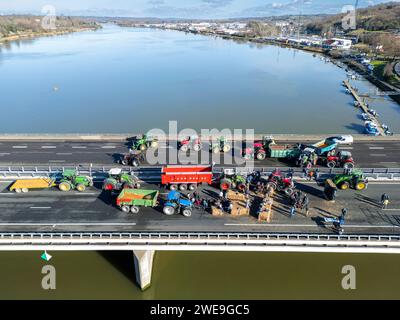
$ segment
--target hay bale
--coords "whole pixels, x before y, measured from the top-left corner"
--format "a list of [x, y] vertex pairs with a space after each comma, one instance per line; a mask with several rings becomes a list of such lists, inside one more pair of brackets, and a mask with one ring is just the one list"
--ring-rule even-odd
[[226, 198], [232, 201], [245, 201], [245, 194], [241, 193], [237, 191], [232, 190], [228, 190]]
[[220, 209], [214, 206], [212, 206], [211, 209], [211, 214], [214, 216], [220, 216], [224, 215], [224, 212]]

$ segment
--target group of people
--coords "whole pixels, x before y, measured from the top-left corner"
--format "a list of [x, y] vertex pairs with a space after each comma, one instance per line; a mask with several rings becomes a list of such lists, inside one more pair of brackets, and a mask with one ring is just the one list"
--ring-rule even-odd
[[297, 190], [292, 194], [290, 198], [290, 202], [292, 206], [290, 212], [291, 217], [295, 216], [296, 210], [297, 209], [301, 209], [299, 210], [304, 211], [305, 215], [308, 216], [309, 210], [309, 197], [303, 192], [299, 190]]
[[210, 208], [211, 203], [209, 199], [205, 198], [202, 198], [199, 193], [195, 191], [192, 196], [189, 192], [188, 197], [188, 198], [193, 204], [196, 208], [201, 208], [205, 211], [208, 211]]

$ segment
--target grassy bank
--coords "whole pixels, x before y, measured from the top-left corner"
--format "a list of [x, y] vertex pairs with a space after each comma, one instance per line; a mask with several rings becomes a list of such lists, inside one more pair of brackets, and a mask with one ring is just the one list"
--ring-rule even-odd
[[373, 65], [374, 69], [373, 74], [379, 79], [383, 81], [385, 81], [392, 85], [400, 88], [400, 78], [395, 74], [394, 70], [395, 62], [390, 62], [379, 60], [375, 60], [370, 63]]
[[51, 30], [43, 28], [42, 23], [43, 17], [37, 16], [16, 16], [0, 16], [0, 42], [4, 42], [37, 37], [61, 35], [63, 34], [82, 31], [96, 30], [102, 26], [89, 19], [84, 18], [56, 17], [55, 22], [55, 29]]

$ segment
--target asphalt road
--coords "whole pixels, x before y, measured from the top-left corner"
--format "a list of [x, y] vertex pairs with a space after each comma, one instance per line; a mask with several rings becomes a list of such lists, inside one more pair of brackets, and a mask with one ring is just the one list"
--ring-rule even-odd
[[[105, 165], [114, 163], [120, 158], [122, 154], [127, 152], [129, 145], [127, 141], [122, 141], [118, 142], [112, 141], [97, 142], [89, 141], [58, 141], [54, 142], [45, 140], [35, 142], [13, 141], [0, 141], [0, 166], [11, 165], [86, 165], [91, 163], [95, 165], [103, 164]], [[389, 168], [400, 167], [400, 141], [365, 141], [361, 142], [357, 142], [350, 146], [342, 146], [340, 149], [352, 152], [354, 158], [357, 166], [365, 168]], [[182, 158], [180, 162], [175, 162], [174, 154], [176, 150], [173, 146], [165, 145], [160, 145], [158, 156], [163, 163], [155, 163], [155, 165], [161, 165], [166, 163], [173, 164], [179, 163], [184, 164], [202, 163], [208, 164], [213, 161], [221, 165], [241, 165], [235, 158], [229, 157], [232, 161], [230, 162], [221, 155], [216, 158], [211, 158], [212, 154], [206, 151], [199, 153], [195, 153], [186, 159]], [[260, 167], [291, 166], [292, 164], [268, 158], [262, 161], [255, 160], [255, 165]], [[302, 141], [290, 141], [284, 143], [294, 143]], [[181, 152], [179, 157], [186, 157]]]
[[[74, 192], [64, 193], [56, 189], [37, 191], [31, 191], [26, 194], [19, 194], [8, 192], [6, 187], [11, 183], [2, 181], [0, 185], [0, 232], [50, 231], [57, 232], [135, 232], [143, 231], [176, 232], [283, 232], [333, 233], [332, 225], [323, 223], [322, 218], [338, 216], [344, 206], [348, 208], [348, 215], [345, 226], [345, 233], [372, 234], [398, 234], [400, 227], [400, 201], [399, 184], [370, 183], [368, 189], [360, 193], [352, 190], [344, 191], [339, 191], [337, 199], [334, 203], [327, 202], [323, 197], [321, 188], [313, 182], [296, 184], [298, 188], [308, 193], [310, 197], [310, 213], [308, 217], [298, 213], [290, 219], [289, 208], [286, 198], [278, 194], [275, 198], [272, 222], [268, 223], [258, 221], [254, 216], [244, 217], [233, 217], [227, 214], [221, 217], [216, 217], [206, 212], [195, 209], [191, 217], [187, 218], [180, 215], [166, 216], [162, 213], [161, 208], [142, 208], [138, 214], [125, 214], [114, 205], [115, 200], [95, 187], [83, 193]], [[383, 191], [392, 197], [388, 210], [382, 210], [378, 202]], [[203, 197], [213, 197], [216, 191], [208, 187], [201, 192]], [[156, 189], [156, 185], [149, 185], [144, 187]]]

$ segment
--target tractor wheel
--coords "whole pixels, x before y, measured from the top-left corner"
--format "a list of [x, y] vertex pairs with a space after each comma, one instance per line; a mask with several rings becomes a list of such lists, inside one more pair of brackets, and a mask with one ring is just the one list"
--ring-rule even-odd
[[367, 184], [366, 183], [361, 181], [362, 182], [358, 182], [355, 187], [356, 190], [362, 190], [366, 189]]
[[294, 189], [292, 188], [286, 188], [284, 191], [285, 194], [289, 197], [294, 193]]
[[166, 215], [170, 216], [174, 214], [175, 212], [175, 208], [170, 206], [165, 206], [163, 209], [163, 213]]
[[196, 190], [197, 188], [197, 184], [190, 184], [188, 187], [189, 190], [192, 191]]
[[228, 179], [222, 179], [220, 182], [220, 189], [223, 190], [229, 190], [232, 186], [232, 182]]
[[238, 191], [239, 190], [240, 192], [244, 192], [246, 188], [246, 185], [245, 184], [240, 182], [241, 183], [238, 183], [236, 187]]
[[340, 189], [342, 190], [346, 190], [349, 189], [349, 185], [350, 186], [348, 182], [344, 181], [346, 182], [344, 182], [340, 185]]
[[18, 188], [17, 188], [13, 190], [17, 193], [21, 193], [22, 191], [22, 189]]
[[187, 144], [185, 144], [180, 147], [180, 151], [185, 152], [186, 152], [190, 149], [189, 148]]
[[212, 150], [213, 153], [216, 154], [220, 153], [220, 148], [218, 147], [213, 147]]
[[127, 205], [123, 205], [121, 208], [122, 211], [126, 213], [129, 213], [130, 211], [130, 207]]
[[137, 184], [136, 182], [134, 188], [139, 189], [140, 189], [141, 185], [141, 184], [137, 182]]
[[62, 192], [67, 192], [71, 190], [71, 185], [67, 182], [61, 182], [59, 185], [59, 190], [64, 191]]
[[182, 215], [186, 217], [190, 217], [192, 214], [192, 210], [189, 208], [184, 208], [182, 211]]
[[158, 141], [153, 140], [150, 145], [152, 148], [157, 148], [158, 146]]
[[140, 145], [139, 149], [142, 151], [144, 151], [148, 148], [147, 147], [145, 144], [141, 144], [143, 145]]
[[194, 144], [193, 146], [193, 150], [197, 152], [201, 150], [202, 149], [202, 145], [200, 144]]
[[134, 159], [131, 161], [131, 165], [135, 167], [138, 167], [139, 165], [139, 161], [136, 159]]
[[179, 190], [182, 191], [186, 191], [188, 189], [188, 185], [186, 184], [180, 184], [179, 186]]
[[123, 166], [127, 166], [128, 165], [128, 161], [126, 159], [122, 159], [121, 162], [121, 163]]
[[86, 186], [83, 184], [78, 184], [76, 187], [77, 191], [82, 192], [84, 192], [86, 190]]
[[266, 153], [264, 152], [258, 152], [256, 156], [257, 160], [261, 160], [260, 161], [265, 159], [266, 157]]
[[29, 190], [28, 188], [23, 188], [21, 189], [22, 193], [26, 193], [30, 191]]
[[170, 190], [174, 190], [173, 191], [178, 189], [178, 185], [174, 184], [170, 184], [169, 187]]
[[267, 185], [267, 189], [271, 188], [271, 189], [275, 191], [276, 189], [277, 191], [277, 184], [274, 182], [268, 182]]
[[230, 151], [231, 150], [231, 146], [226, 144], [225, 144], [222, 149], [223, 152], [226, 153]]
[[354, 167], [354, 163], [352, 162], [346, 162], [343, 167], [346, 169], [353, 169]]
[[334, 161], [328, 161], [327, 163], [327, 167], [330, 168], [335, 168], [336, 166], [336, 162]]
[[139, 207], [135, 206], [133, 206], [130, 208], [130, 212], [134, 214], [139, 213]]

